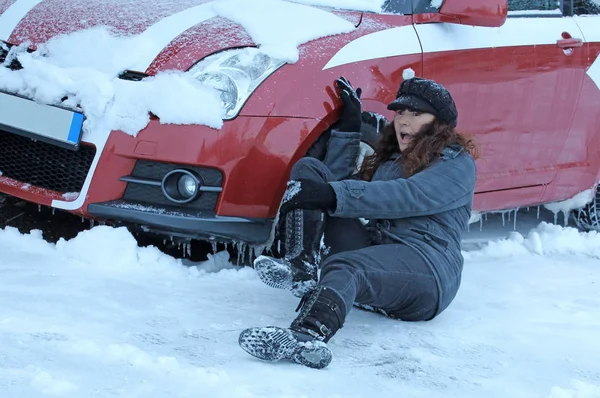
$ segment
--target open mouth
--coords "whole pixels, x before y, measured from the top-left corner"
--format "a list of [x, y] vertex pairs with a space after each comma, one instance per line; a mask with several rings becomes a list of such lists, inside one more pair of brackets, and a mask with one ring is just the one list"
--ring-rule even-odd
[[400, 133], [400, 136], [402, 140], [409, 139], [413, 138], [412, 137], [412, 135], [407, 133]]

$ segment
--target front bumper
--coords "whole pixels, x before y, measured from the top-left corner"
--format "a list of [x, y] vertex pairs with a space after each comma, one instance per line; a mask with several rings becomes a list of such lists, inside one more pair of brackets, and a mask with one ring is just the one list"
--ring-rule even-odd
[[261, 245], [269, 241], [274, 219], [253, 219], [238, 217], [223, 217], [207, 211], [192, 211], [180, 209], [174, 210], [167, 210], [150, 206], [132, 203], [120, 200], [89, 204], [87, 209], [88, 213], [96, 218], [138, 225], [145, 231], [164, 235], [190, 239], [198, 239], [222, 242], [240, 241], [249, 244]]

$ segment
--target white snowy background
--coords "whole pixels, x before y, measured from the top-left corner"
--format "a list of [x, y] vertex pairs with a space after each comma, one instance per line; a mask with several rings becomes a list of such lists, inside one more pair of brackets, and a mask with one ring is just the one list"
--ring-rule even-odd
[[[10, 226], [0, 231], [0, 398], [58, 397], [422, 397], [600, 398], [600, 234], [579, 232], [544, 210], [541, 219], [534, 208], [495, 216], [473, 224], [464, 245], [465, 265], [461, 289], [452, 305], [432, 322], [406, 323], [359, 310], [351, 311], [346, 323], [330, 343], [335, 359], [325, 370], [313, 370], [289, 363], [266, 364], [246, 354], [237, 346], [238, 333], [247, 326], [286, 325], [296, 316], [297, 299], [289, 293], [264, 286], [251, 269], [232, 266], [225, 251], [215, 254], [206, 263], [192, 264], [167, 256], [154, 247], [140, 248], [127, 229], [98, 226], [68, 241], [44, 242], [39, 231], [23, 235]], [[16, 72], [0, 67], [0, 88], [13, 90], [47, 103], [68, 95], [70, 104], [82, 106], [88, 115], [86, 134], [103, 134], [115, 127], [135, 134], [144, 127], [150, 110], [169, 123], [201, 123], [217, 128], [221, 122], [217, 111], [198, 113], [198, 108], [173, 108], [173, 98], [178, 105], [215, 99], [213, 92], [182, 73], [165, 73], [143, 83], [133, 84], [116, 79], [117, 73], [135, 61], [136, 51], [144, 48], [143, 37], [115, 37], [104, 29], [94, 29], [55, 39], [38, 53], [14, 52], [26, 68]], [[350, 30], [344, 20], [320, 20], [295, 8], [295, 23], [282, 35], [259, 13], [234, 14], [235, 0], [222, 2], [220, 14], [242, 23], [257, 42], [294, 62], [294, 49], [305, 40]], [[378, 0], [304, 0], [295, 3], [357, 6], [369, 11], [381, 4]], [[114, 57], [97, 58], [85, 52], [92, 41], [94, 53], [114, 53]], [[260, 2], [271, 7], [294, 7], [290, 3], [274, 0]], [[311, 25], [311, 33], [296, 34]], [[289, 39], [284, 44], [275, 37]], [[140, 104], [134, 110], [128, 104]]]

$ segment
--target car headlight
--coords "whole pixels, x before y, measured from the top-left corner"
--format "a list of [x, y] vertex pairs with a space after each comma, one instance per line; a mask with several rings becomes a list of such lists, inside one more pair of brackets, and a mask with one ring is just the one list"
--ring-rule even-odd
[[225, 121], [231, 119], [238, 115], [242, 107], [255, 89], [269, 76], [279, 68], [284, 65], [285, 61], [275, 59], [267, 55], [256, 48], [248, 47], [239, 49], [228, 50], [206, 57], [187, 71], [202, 83], [214, 88], [219, 91], [223, 110], [222, 117]]

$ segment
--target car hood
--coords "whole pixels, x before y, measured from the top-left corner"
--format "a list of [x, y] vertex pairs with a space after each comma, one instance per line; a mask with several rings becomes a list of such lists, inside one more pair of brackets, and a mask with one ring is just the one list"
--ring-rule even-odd
[[[254, 45], [253, 41], [241, 26], [210, 13], [213, 0], [68, 0], [36, 0], [30, 1], [0, 0], [0, 39], [15, 44], [30, 42], [32, 47], [45, 42], [56, 36], [101, 26], [106, 26], [118, 34], [127, 35], [151, 34], [155, 48], [148, 50], [147, 62], [141, 62], [137, 71], [152, 74], [168, 69], [176, 69], [185, 70], [204, 57], [214, 52], [229, 48]], [[361, 12], [340, 11], [331, 11], [357, 25], [360, 23]]]

